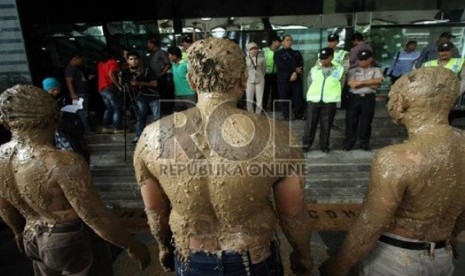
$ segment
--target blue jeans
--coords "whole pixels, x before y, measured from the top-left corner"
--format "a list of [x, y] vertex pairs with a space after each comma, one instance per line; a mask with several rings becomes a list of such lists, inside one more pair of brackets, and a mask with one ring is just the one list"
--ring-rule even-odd
[[111, 123], [115, 129], [121, 129], [122, 120], [121, 119], [121, 103], [119, 99], [115, 90], [110, 87], [108, 89], [102, 90], [100, 94], [105, 105], [105, 109], [103, 117], [103, 127], [108, 127]]
[[178, 255], [175, 258], [175, 271], [177, 276], [185, 275], [190, 276], [237, 275], [250, 275], [254, 276], [275, 275], [283, 275], [283, 270], [279, 252], [279, 246], [273, 242], [270, 246], [271, 254], [268, 258], [256, 264], [252, 264], [249, 252], [219, 251], [216, 253], [207, 253], [202, 251], [198, 252], [190, 251], [187, 262], [183, 262]]
[[83, 104], [82, 102], [83, 109], [78, 110], [76, 113], [79, 117], [80, 117], [85, 129], [85, 133], [90, 133], [91, 131], [91, 130], [88, 113], [88, 96], [86, 95], [79, 95], [79, 98], [83, 98]]
[[144, 129], [145, 128], [148, 114], [150, 108], [152, 112], [154, 121], [156, 121], [160, 119], [160, 111], [159, 100], [154, 100], [149, 102], [141, 100], [136, 100], [138, 111], [136, 126], [136, 136], [139, 137]]

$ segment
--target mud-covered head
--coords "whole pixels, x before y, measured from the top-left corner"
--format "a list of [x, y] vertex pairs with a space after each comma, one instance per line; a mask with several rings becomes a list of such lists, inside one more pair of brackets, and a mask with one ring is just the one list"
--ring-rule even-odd
[[198, 92], [210, 93], [214, 92], [221, 93], [228, 93], [233, 91], [237, 87], [244, 89], [246, 84], [245, 61], [244, 56], [242, 51], [237, 44], [229, 40], [225, 39], [211, 38], [197, 41], [189, 47], [188, 52], [189, 78], [192, 84]]
[[456, 74], [447, 69], [439, 67], [428, 67], [415, 70], [401, 77], [391, 88], [389, 95], [388, 109], [392, 117], [397, 121], [403, 118], [402, 114], [407, 113], [422, 115], [429, 114], [435, 117], [443, 117], [447, 115], [458, 97], [460, 84]]
[[24, 130], [42, 128], [53, 125], [57, 125], [60, 118], [60, 113], [54, 99], [40, 88], [29, 85], [16, 85], [4, 91], [0, 96], [0, 122], [8, 128], [11, 129], [20, 129]]

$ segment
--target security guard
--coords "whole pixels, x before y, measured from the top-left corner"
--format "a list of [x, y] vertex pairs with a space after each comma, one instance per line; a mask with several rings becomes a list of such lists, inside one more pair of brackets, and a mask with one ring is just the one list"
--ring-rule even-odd
[[465, 71], [463, 69], [465, 62], [465, 58], [456, 58], [452, 57], [453, 55], [454, 44], [451, 42], [446, 42], [439, 44], [437, 49], [438, 53], [438, 59], [432, 60], [427, 62], [423, 64], [423, 67], [437, 66], [446, 68], [456, 73], [460, 80], [460, 95], [465, 92]]
[[319, 53], [319, 58], [320, 62], [312, 68], [309, 74], [309, 88], [306, 95], [308, 107], [307, 110], [307, 118], [303, 140], [303, 150], [308, 151], [312, 144], [315, 136], [318, 123], [320, 124], [320, 136], [319, 141], [321, 150], [326, 153], [330, 151], [329, 147], [330, 131], [336, 107], [336, 103], [340, 102], [341, 98], [341, 81], [344, 73], [344, 69], [341, 65], [332, 62], [334, 55], [334, 50], [328, 47], [322, 49]]
[[371, 136], [371, 126], [374, 115], [375, 107], [375, 94], [383, 80], [383, 75], [380, 69], [372, 66], [373, 60], [371, 50], [361, 50], [357, 56], [357, 66], [349, 70], [348, 74], [349, 96], [348, 105], [346, 113], [346, 118], [345, 137], [343, 150], [348, 151], [352, 150], [358, 138], [359, 140], [360, 148], [366, 151], [371, 151], [369, 144]]

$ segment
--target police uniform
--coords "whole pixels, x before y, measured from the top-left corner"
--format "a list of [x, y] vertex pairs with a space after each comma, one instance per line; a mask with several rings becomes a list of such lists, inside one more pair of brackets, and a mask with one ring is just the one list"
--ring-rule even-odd
[[[310, 70], [309, 80], [311, 81], [306, 97], [307, 101], [307, 118], [303, 140], [303, 150], [306, 151], [310, 148], [313, 142], [318, 124], [320, 124], [320, 149], [324, 152], [329, 152], [330, 131], [336, 107], [336, 103], [340, 102], [341, 98], [341, 82], [344, 72], [344, 68], [337, 64], [333, 63], [328, 67], [324, 67], [319, 63]], [[332, 48], [325, 48], [320, 51], [319, 56], [320, 59], [326, 59], [335, 54]]]
[[[373, 119], [375, 108], [375, 97], [376, 89], [369, 86], [361, 86], [363, 87], [351, 88], [349, 90], [349, 96], [346, 117], [345, 135], [344, 146], [343, 150], [351, 150], [355, 144], [358, 136], [360, 147], [365, 150], [370, 150], [369, 144], [371, 136], [371, 124]], [[363, 68], [358, 66], [357, 67], [350, 69], [348, 75], [349, 80], [361, 81], [365, 80], [383, 78], [381, 70], [376, 67]], [[367, 50], [362, 50], [358, 55], [358, 60], [372, 58], [372, 52]]]

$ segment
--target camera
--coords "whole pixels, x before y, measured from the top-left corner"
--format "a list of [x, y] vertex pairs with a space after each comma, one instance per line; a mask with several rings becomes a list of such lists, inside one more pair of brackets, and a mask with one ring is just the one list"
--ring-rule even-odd
[[125, 84], [129, 85], [131, 80], [136, 80], [137, 76], [137, 73], [135, 72], [130, 72], [132, 71], [128, 69], [124, 69], [120, 71], [120, 76], [121, 82], [124, 86]]

